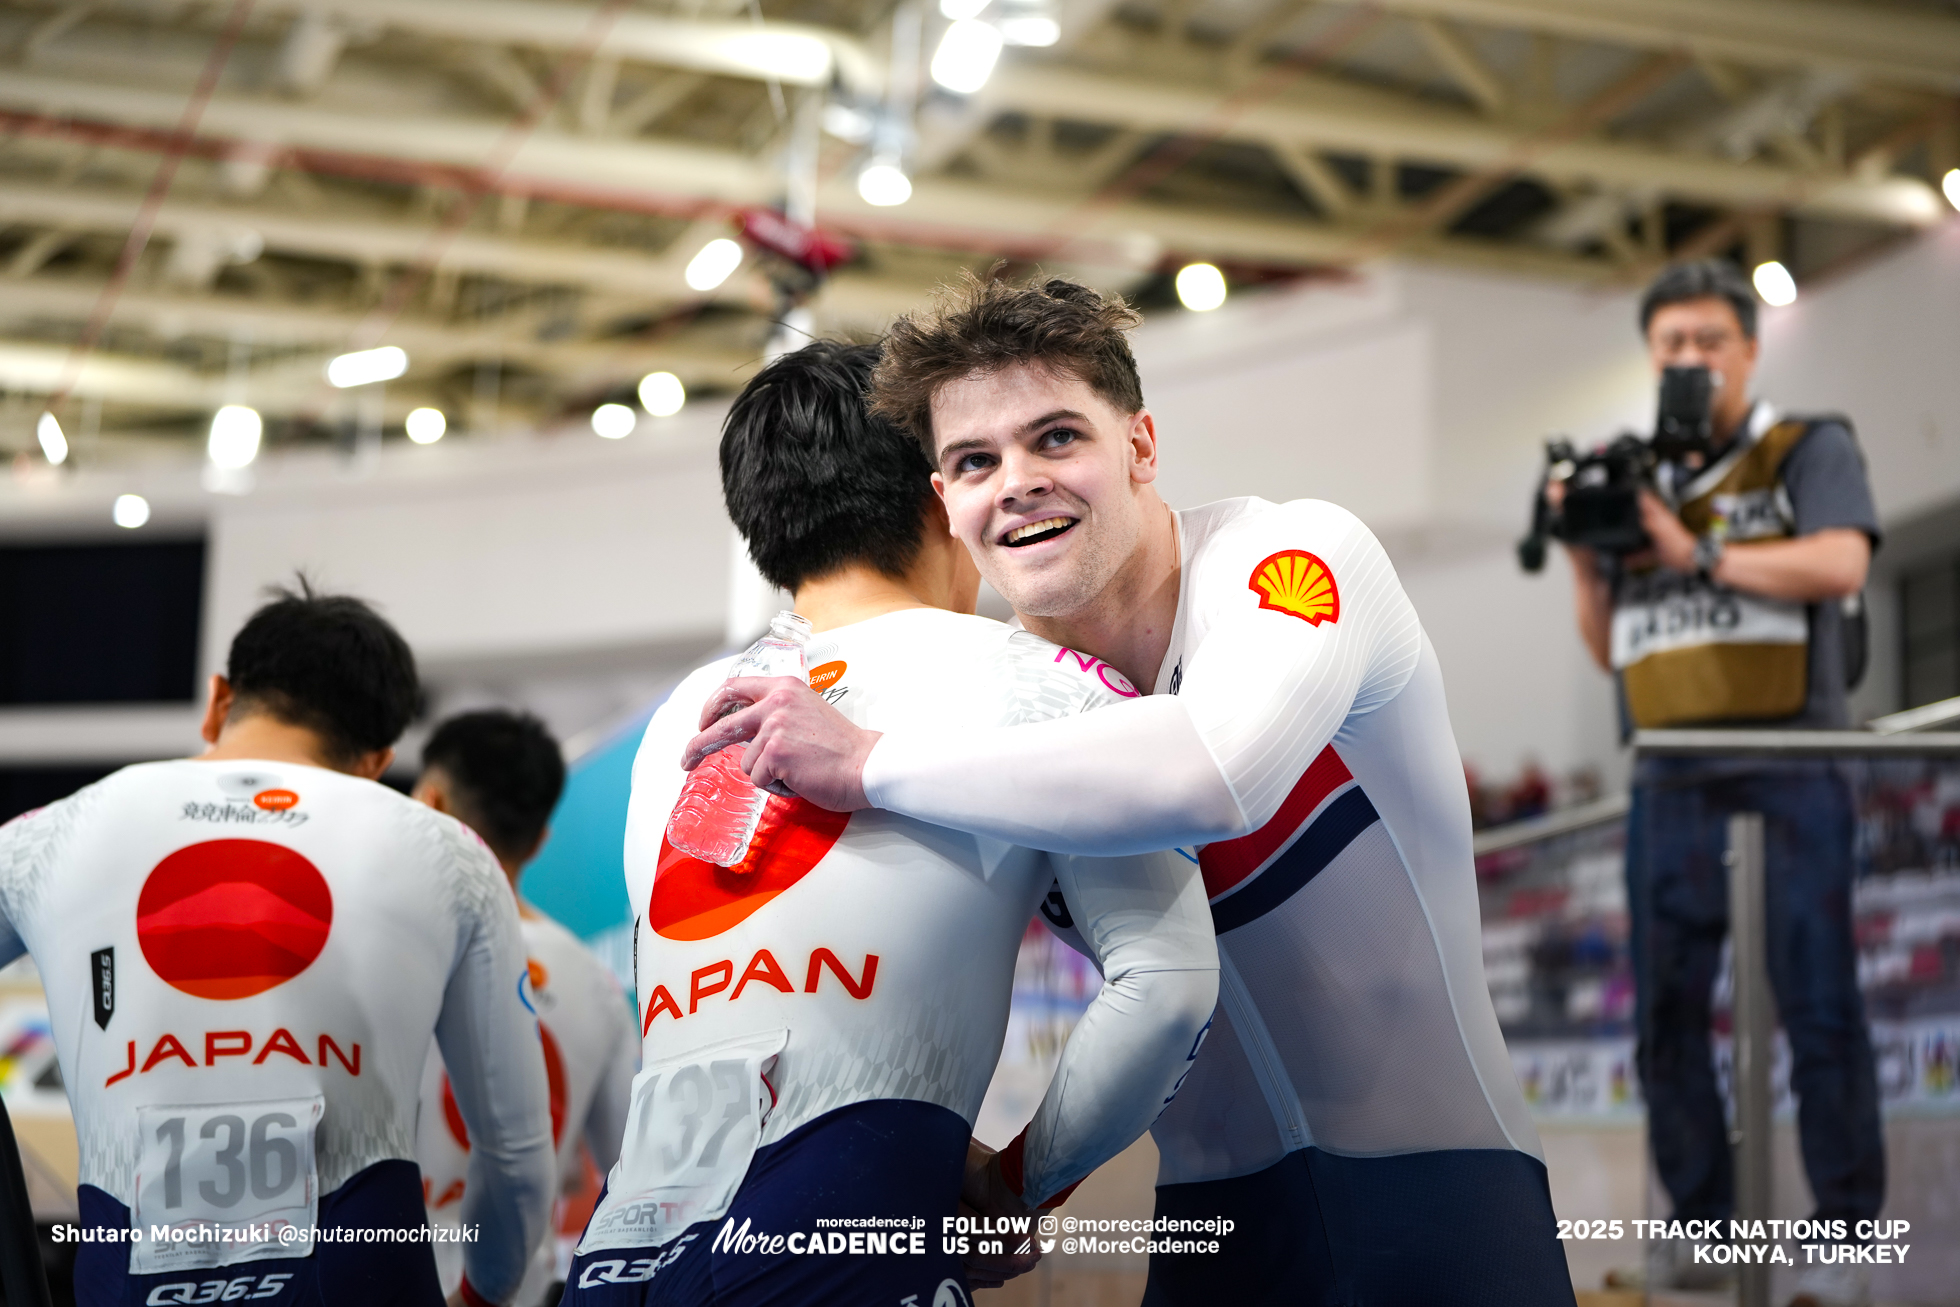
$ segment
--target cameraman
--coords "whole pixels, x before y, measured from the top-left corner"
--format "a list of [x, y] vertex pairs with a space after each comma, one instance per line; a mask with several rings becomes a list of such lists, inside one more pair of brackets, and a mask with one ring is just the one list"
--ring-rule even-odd
[[[1756, 297], [1732, 265], [1711, 259], [1667, 268], [1644, 293], [1639, 314], [1653, 367], [1707, 367], [1714, 383], [1707, 451], [1660, 462], [1638, 505], [1651, 548], [1622, 557], [1570, 546], [1579, 630], [1596, 663], [1617, 675], [1622, 727], [1845, 728], [1847, 667], [1862, 661], [1862, 636], [1848, 656], [1841, 602], [1860, 593], [1879, 531], [1861, 456], [1845, 419], [1784, 416], [1750, 392], [1759, 350]], [[1656, 1167], [1680, 1218], [1727, 1218], [1733, 1209], [1730, 1140], [1710, 1052], [1711, 995], [1727, 926], [1726, 821], [1733, 812], [1759, 811], [1766, 821], [1768, 970], [1791, 1051], [1802, 1155], [1820, 1218], [1876, 1217], [1884, 1198], [1885, 1166], [1873, 1056], [1857, 984], [1850, 901], [1854, 820], [1848, 788], [1830, 761], [1648, 758], [1637, 764], [1627, 839], [1627, 880], [1636, 986], [1637, 1056]], [[1857, 1267], [1804, 1267], [1794, 1304], [1868, 1304], [1870, 1291]], [[1693, 1288], [1687, 1250], [1663, 1244], [1649, 1249], [1649, 1286]]]

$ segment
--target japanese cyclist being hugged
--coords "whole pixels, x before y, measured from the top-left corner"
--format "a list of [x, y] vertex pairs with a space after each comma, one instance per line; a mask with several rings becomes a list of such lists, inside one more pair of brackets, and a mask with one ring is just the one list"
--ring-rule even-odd
[[1031, 633], [1106, 661], [1150, 693], [1095, 713], [953, 734], [937, 723], [853, 721], [792, 680], [740, 679], [707, 700], [685, 761], [745, 738], [748, 775], [860, 820], [865, 808], [1035, 848], [1102, 855], [1195, 845], [1218, 938], [1221, 1005], [1189, 1080], [1152, 1130], [1159, 1149], [1158, 1215], [1232, 1218], [1238, 1226], [1218, 1254], [1152, 1253], [1147, 1304], [1572, 1304], [1538, 1143], [1485, 990], [1468, 806], [1437, 659], [1381, 545], [1355, 516], [1325, 501], [1236, 499], [1176, 512], [1157, 495], [1158, 436], [1125, 335], [1138, 318], [1123, 302], [1059, 278], [1021, 286], [970, 279], [934, 308], [894, 324], [877, 377], [873, 407], [907, 426], [928, 456], [951, 529]]
[[[739, 748], [690, 779], [678, 762], [703, 707], [733, 668], [724, 658], [685, 679], [651, 722], [635, 764], [625, 849], [644, 1043], [619, 1161], [573, 1260], [566, 1302], [574, 1304], [970, 1303], [961, 1252], [942, 1238], [961, 1201], [1020, 1222], [1008, 1258], [1030, 1234], [1031, 1216], [1138, 1137], [1176, 1094], [1217, 1001], [1217, 957], [1198, 868], [1168, 851], [1105, 857], [1052, 855], [883, 811], [831, 812], [800, 798], [757, 792], [741, 778]], [[848, 719], [875, 731], [911, 723], [950, 741], [1002, 725], [1113, 709], [1136, 690], [1105, 662], [972, 614], [979, 578], [932, 492], [929, 467], [912, 441], [863, 407], [877, 348], [818, 342], [769, 364], [732, 405], [720, 457], [727, 505], [764, 577], [794, 593], [795, 607], [745, 659], [785, 658]], [[998, 1153], [971, 1146], [971, 1129], [1003, 1044], [1015, 957], [1029, 921], [1042, 903], [1074, 920], [1105, 981], [1067, 1042], [1052, 1084], [1026, 1129]], [[975, 1268], [1010, 1274], [1032, 1261]]]

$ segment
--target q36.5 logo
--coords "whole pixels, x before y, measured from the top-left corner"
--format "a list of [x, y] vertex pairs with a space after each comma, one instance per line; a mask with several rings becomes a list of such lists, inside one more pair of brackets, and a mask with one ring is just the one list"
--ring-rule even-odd
[[166, 1305], [203, 1304], [253, 1299], [264, 1299], [279, 1296], [296, 1273], [289, 1272], [202, 1281], [173, 1282], [155, 1286], [144, 1301], [147, 1307], [162, 1307]]

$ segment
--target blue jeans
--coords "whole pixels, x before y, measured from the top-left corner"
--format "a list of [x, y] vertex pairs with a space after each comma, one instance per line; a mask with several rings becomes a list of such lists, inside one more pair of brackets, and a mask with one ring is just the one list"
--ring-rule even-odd
[[1728, 925], [1727, 820], [1735, 812], [1761, 812], [1765, 827], [1768, 969], [1780, 1019], [1790, 1045], [1801, 1151], [1819, 1217], [1856, 1219], [1878, 1215], [1885, 1193], [1885, 1163], [1873, 1053], [1857, 981], [1851, 910], [1854, 819], [1848, 787], [1829, 763], [1781, 763], [1755, 771], [1690, 759], [1644, 761], [1634, 786], [1627, 841], [1627, 879], [1636, 988], [1637, 1064], [1648, 1106], [1650, 1140], [1656, 1166], [1678, 1218], [1726, 1218], [1733, 1209], [1731, 1144], [1709, 1049], [1711, 994]]

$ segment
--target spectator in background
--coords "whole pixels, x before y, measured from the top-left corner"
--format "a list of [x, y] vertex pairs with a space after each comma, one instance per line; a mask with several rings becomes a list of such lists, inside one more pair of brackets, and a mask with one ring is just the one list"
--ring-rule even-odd
[[[1571, 547], [1579, 632], [1597, 663], [1617, 676], [1623, 728], [1684, 726], [1823, 728], [1847, 726], [1847, 669], [1862, 660], [1862, 644], [1847, 643], [1843, 602], [1859, 595], [1880, 533], [1861, 455], [1845, 418], [1784, 416], [1750, 392], [1759, 352], [1756, 297], [1732, 266], [1712, 260], [1667, 268], [1642, 297], [1639, 319], [1654, 368], [1705, 366], [1715, 377], [1710, 450], [1658, 466], [1655, 490], [1641, 490], [1640, 513], [1652, 548], [1619, 558]], [[1885, 1197], [1885, 1164], [1873, 1055], [1857, 981], [1850, 901], [1854, 820], [1848, 788], [1829, 761], [1648, 758], [1636, 770], [1627, 841], [1627, 877], [1637, 995], [1638, 1058], [1656, 1166], [1679, 1218], [1727, 1218], [1734, 1202], [1730, 1142], [1710, 1049], [1711, 991], [1728, 925], [1726, 822], [1733, 812], [1759, 812], [1765, 817], [1769, 972], [1791, 1051], [1802, 1155], [1820, 1219], [1876, 1217]], [[1793, 1307], [1853, 1307], [1870, 1302], [1866, 1273], [1857, 1266], [1802, 1267]], [[1696, 1287], [1687, 1249], [1663, 1244], [1649, 1248], [1649, 1287]]]

